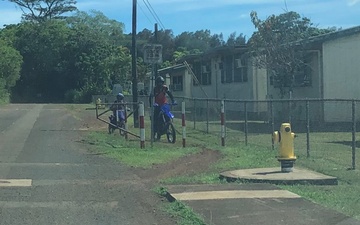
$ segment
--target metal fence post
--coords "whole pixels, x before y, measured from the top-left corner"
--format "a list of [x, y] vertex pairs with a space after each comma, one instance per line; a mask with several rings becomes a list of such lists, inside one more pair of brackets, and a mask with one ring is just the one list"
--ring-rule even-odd
[[244, 105], [245, 122], [244, 126], [245, 140], [245, 145], [249, 144], [248, 143], [248, 122], [247, 107], [247, 103], [245, 100]]
[[309, 109], [310, 105], [309, 101], [306, 101], [306, 124], [307, 132], [306, 136], [307, 140], [307, 158], [311, 157], [310, 156], [310, 120]]
[[[273, 134], [275, 130], [274, 123], [274, 118], [273, 105], [273, 101], [270, 101], [270, 114], [271, 118], [272, 134]], [[274, 150], [274, 143], [272, 140], [272, 150]]]
[[220, 115], [221, 123], [221, 146], [225, 146], [225, 102], [223, 99], [221, 102], [221, 117]]
[[355, 112], [356, 108], [356, 104], [355, 100], [352, 100], [352, 169], [355, 170], [355, 159], [356, 143], [356, 116]]
[[207, 133], [209, 133], [209, 99], [207, 99], [207, 113], [206, 117], [207, 123]]
[[145, 103], [141, 102], [139, 104], [139, 115], [140, 131], [140, 148], [145, 148], [145, 134], [144, 117], [144, 104]]
[[193, 102], [193, 117], [194, 129], [196, 129], [196, 100], [194, 97]]
[[292, 117], [292, 99], [291, 97], [288, 104], [289, 110], [288, 109], [289, 113], [288, 118], [289, 121], [288, 121], [291, 125]]
[[182, 105], [182, 144], [184, 148], [186, 144], [186, 121], [185, 123], [186, 115], [186, 110], [185, 103], [183, 100]]

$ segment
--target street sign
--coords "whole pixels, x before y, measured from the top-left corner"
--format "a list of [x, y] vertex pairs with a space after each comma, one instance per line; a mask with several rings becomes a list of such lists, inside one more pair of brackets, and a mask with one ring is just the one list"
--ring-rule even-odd
[[162, 63], [162, 45], [158, 44], [148, 44], [144, 46], [144, 62], [147, 63], [154, 64], [158, 64]]

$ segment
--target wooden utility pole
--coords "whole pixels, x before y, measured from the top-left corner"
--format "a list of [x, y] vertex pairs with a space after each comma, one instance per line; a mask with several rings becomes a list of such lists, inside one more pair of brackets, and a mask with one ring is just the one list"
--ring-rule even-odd
[[[138, 102], [138, 97], [137, 82], [138, 84], [137, 77], [137, 62], [136, 64], [137, 58], [136, 40], [136, 36], [137, 30], [136, 32], [137, 18], [137, 0], [133, 0], [132, 22], [132, 91], [133, 101], [134, 103]], [[133, 111], [134, 121], [134, 127], [137, 128], [139, 127], [137, 105], [133, 105], [134, 109]]]
[[[154, 34], [155, 38], [155, 44], [158, 44], [158, 25], [159, 24], [155, 23], [155, 36]], [[158, 75], [158, 65], [156, 64], [155, 63], [154, 68], [155, 69], [154, 73], [155, 79]]]

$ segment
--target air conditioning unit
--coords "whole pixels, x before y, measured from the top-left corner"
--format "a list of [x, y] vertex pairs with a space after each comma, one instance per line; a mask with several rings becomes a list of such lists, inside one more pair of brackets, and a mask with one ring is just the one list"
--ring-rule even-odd
[[245, 67], [245, 65], [244, 60], [243, 60], [239, 58], [240, 59], [235, 59], [235, 66], [236, 68], [240, 68]]

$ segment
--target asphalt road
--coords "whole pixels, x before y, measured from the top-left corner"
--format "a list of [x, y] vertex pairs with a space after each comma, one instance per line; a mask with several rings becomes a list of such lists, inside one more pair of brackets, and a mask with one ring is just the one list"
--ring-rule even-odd
[[101, 225], [111, 224], [132, 225], [164, 225], [175, 224], [158, 210], [156, 204], [159, 200], [146, 184], [128, 168], [112, 160], [99, 156], [90, 154], [80, 142], [81, 136], [85, 132], [81, 127], [81, 121], [77, 119], [62, 106], [53, 104], [26, 104], [0, 106], [0, 225], [21, 225], [27, 224], [42, 225], [68, 224]]

